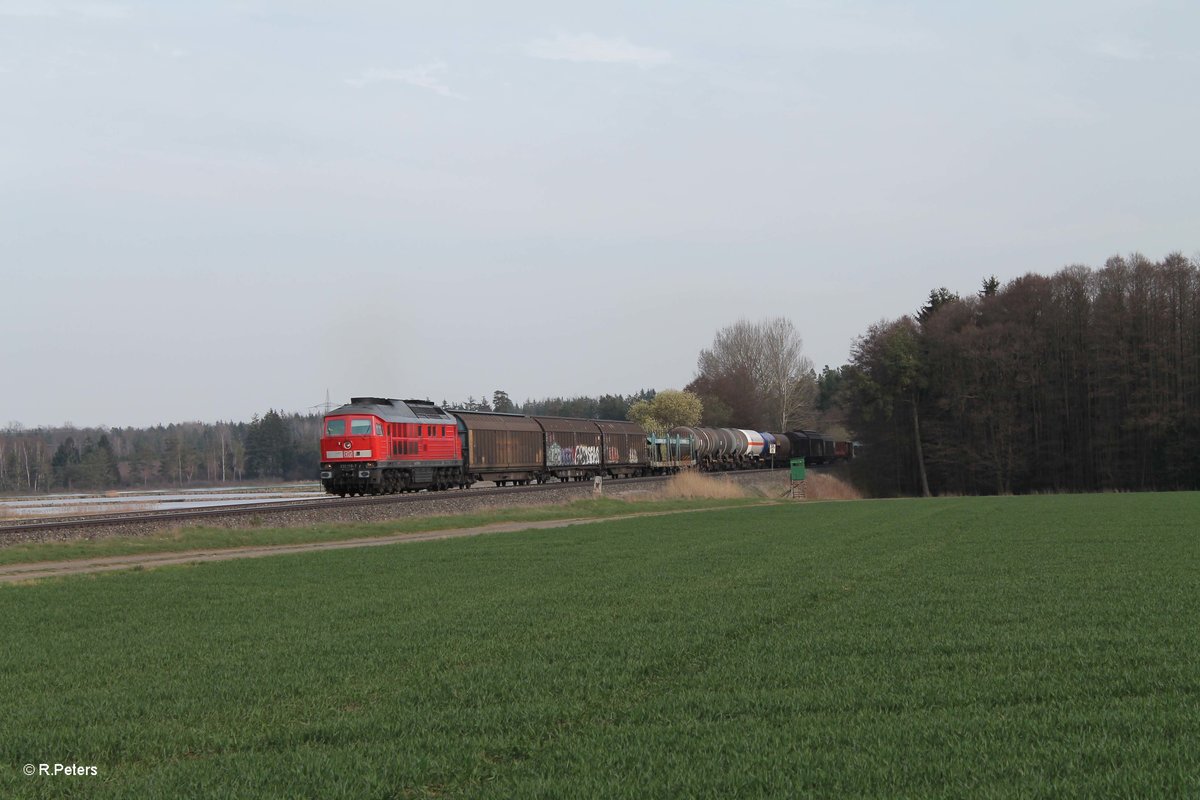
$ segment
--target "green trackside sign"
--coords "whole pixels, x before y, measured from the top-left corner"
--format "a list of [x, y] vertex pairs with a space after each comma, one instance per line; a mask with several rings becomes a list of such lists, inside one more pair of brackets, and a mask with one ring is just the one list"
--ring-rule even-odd
[[792, 481], [802, 481], [806, 479], [805, 464], [804, 459], [791, 459], [790, 464]]

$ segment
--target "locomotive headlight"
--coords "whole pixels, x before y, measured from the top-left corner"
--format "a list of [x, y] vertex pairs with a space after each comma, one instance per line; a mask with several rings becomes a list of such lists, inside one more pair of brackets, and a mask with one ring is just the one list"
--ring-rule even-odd
[[374, 462], [367, 462], [366, 465], [368, 468], [372, 468], [377, 466], [378, 465]]

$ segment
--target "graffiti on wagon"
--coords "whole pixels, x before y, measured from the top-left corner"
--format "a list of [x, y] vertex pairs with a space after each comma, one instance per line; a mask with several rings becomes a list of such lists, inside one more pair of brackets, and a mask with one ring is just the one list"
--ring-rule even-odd
[[570, 466], [599, 465], [601, 452], [599, 446], [587, 445], [564, 446], [555, 442], [547, 444], [546, 453], [546, 466]]

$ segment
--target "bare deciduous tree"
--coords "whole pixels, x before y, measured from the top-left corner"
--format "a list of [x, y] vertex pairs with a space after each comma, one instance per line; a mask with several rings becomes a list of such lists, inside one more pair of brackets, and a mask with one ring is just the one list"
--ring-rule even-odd
[[709, 397], [718, 402], [706, 401], [705, 406], [729, 408], [730, 424], [769, 430], [786, 431], [799, 425], [812, 410], [816, 395], [816, 381], [811, 360], [804, 356], [802, 339], [791, 321], [781, 316], [759, 322], [741, 320], [717, 332], [711, 348], [701, 351], [698, 361], [698, 376], [688, 388], [704, 398]]

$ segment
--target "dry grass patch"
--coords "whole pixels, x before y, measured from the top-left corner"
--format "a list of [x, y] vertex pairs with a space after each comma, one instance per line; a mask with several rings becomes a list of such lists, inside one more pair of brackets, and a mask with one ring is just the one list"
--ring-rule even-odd
[[731, 499], [744, 498], [748, 496], [743, 488], [732, 481], [714, 478], [695, 472], [679, 473], [672, 477], [658, 495], [662, 499]]
[[810, 472], [806, 479], [806, 498], [814, 500], [858, 500], [863, 498], [862, 494], [853, 486], [844, 480], [833, 475], [815, 472]]
[[159, 504], [153, 501], [132, 501], [130, 502], [104, 503], [82, 503], [61, 506], [39, 514], [38, 516], [87, 516], [152, 511], [158, 508]]

